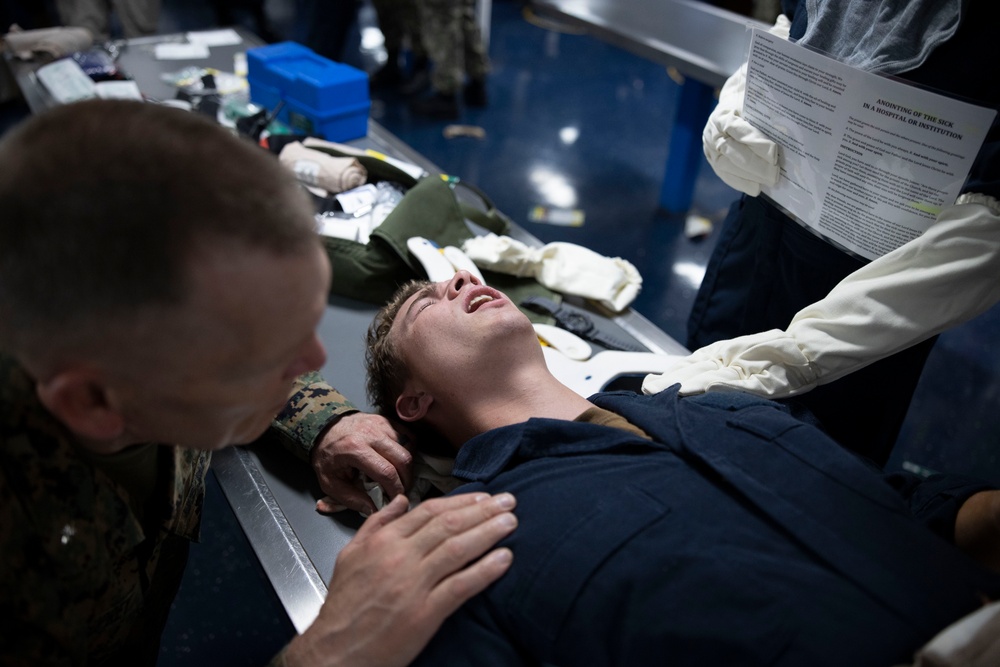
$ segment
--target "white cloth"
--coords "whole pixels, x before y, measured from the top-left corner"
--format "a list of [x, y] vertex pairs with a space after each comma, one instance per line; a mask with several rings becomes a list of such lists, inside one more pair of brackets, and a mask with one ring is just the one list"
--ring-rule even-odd
[[949, 626], [935, 637], [917, 653], [912, 667], [995, 667], [1000, 664], [1000, 602], [993, 602]]
[[581, 246], [563, 242], [550, 243], [538, 248], [532, 248], [508, 236], [498, 236], [492, 233], [470, 239], [464, 243], [462, 249], [478, 267], [521, 277], [533, 277], [541, 284], [555, 291], [593, 299], [616, 312], [622, 311], [635, 299], [641, 289], [642, 279], [634, 265], [619, 257], [609, 258]]
[[93, 40], [90, 32], [86, 28], [66, 27], [58, 27], [28, 30], [23, 30], [14, 25], [8, 33], [3, 36], [3, 43], [16, 57], [27, 60], [32, 58], [36, 54], [45, 54], [57, 59], [77, 51], [82, 51], [92, 46]]
[[[429, 495], [433, 489], [445, 494], [453, 490], [464, 483], [451, 475], [454, 462], [453, 458], [434, 456], [414, 451], [414, 463], [413, 468], [414, 482], [412, 488], [408, 491], [407, 495], [411, 508], [415, 506]], [[382, 509], [392, 498], [387, 496], [383, 489], [376, 483], [364, 475], [362, 479], [364, 488], [374, 503], [377, 509]]]
[[798, 311], [785, 331], [773, 330], [717, 342], [693, 352], [664, 373], [646, 376], [642, 391], [651, 395], [679, 382], [684, 396], [712, 390], [739, 390], [773, 398], [792, 396], [832, 381], [915, 344], [979, 314], [1000, 301], [1000, 201], [983, 195], [969, 194], [960, 196], [957, 204], [945, 209], [929, 231], [845, 277], [825, 298]]
[[[720, 92], [718, 104], [710, 115], [703, 132], [703, 151], [712, 169], [725, 183], [735, 189], [752, 196], [760, 195], [761, 185], [776, 185], [779, 177], [778, 160], [778, 146], [761, 132], [750, 125], [741, 115], [745, 92], [747, 65], [745, 64], [725, 82]], [[785, 15], [780, 15], [769, 32], [784, 39], [788, 38], [790, 23]]]
[[884, 74], [896, 74], [912, 70], [920, 66], [935, 49], [953, 37], [961, 21], [963, 0], [882, 0], [875, 2], [868, 0], [843, 0], [833, 3], [822, 0], [808, 0], [806, 4], [807, 29], [798, 42], [856, 68]]
[[323, 152], [307, 148], [300, 142], [291, 142], [283, 147], [279, 155], [280, 162], [293, 171], [301, 182], [307, 185], [321, 188], [330, 193], [339, 193], [364, 185], [367, 179], [367, 169], [354, 157], [335, 157]]

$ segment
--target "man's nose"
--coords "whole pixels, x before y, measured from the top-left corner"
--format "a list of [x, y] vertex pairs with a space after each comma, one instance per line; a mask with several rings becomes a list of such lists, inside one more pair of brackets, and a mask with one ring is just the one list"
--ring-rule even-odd
[[479, 281], [475, 276], [468, 271], [463, 269], [456, 272], [449, 284], [449, 296], [453, 297], [459, 293], [463, 288], [469, 285], [478, 285]]
[[285, 372], [285, 379], [292, 379], [308, 372], [321, 369], [326, 363], [327, 355], [324, 344], [319, 337], [318, 333], [314, 333], [307, 345], [301, 352], [299, 357]]
[[324, 343], [317, 332], [313, 337], [309, 345], [307, 354], [305, 358], [305, 363], [310, 367], [309, 370], [319, 370], [325, 365], [327, 358], [327, 354]]

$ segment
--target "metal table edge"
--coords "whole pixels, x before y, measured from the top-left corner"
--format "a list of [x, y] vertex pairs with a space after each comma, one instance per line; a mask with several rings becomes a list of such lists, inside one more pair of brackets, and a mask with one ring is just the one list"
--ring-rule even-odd
[[300, 634], [310, 626], [318, 614], [327, 594], [327, 586], [312, 562], [271, 492], [265, 479], [249, 451], [242, 447], [230, 447], [214, 452], [211, 467], [217, 478], [225, 496], [246, 535], [255, 535], [256, 539], [248, 540], [294, 627]]

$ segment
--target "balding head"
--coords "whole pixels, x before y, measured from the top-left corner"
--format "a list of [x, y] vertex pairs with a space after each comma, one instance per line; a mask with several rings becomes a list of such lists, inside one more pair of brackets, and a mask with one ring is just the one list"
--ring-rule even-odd
[[24, 361], [98, 341], [105, 330], [127, 325], [146, 310], [182, 304], [190, 286], [190, 268], [200, 253], [263, 249], [281, 255], [304, 251], [317, 243], [310, 204], [291, 174], [269, 153], [196, 114], [140, 102], [97, 100], [62, 106], [26, 120], [0, 141], [0, 345]]

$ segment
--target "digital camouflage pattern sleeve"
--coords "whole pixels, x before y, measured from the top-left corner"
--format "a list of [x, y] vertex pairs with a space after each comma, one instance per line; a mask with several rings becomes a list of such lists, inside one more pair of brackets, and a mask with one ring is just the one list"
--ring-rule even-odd
[[108, 664], [142, 664], [137, 652], [155, 644], [147, 640], [158, 637], [181, 577], [188, 541], [198, 537], [210, 453], [163, 445], [144, 445], [155, 448], [162, 483], [153, 499], [161, 509], [144, 524], [126, 489], [103, 469], [82, 454], [76, 437], [47, 411], [38, 399], [34, 381], [14, 359], [0, 352], [0, 594], [0, 614], [5, 628], [0, 633], [0, 661], [4, 666]]
[[313, 371], [297, 378], [288, 402], [272, 423], [272, 430], [284, 447], [308, 463], [311, 450], [318, 437], [336, 418], [359, 411], [348, 399], [326, 382], [318, 372]]

